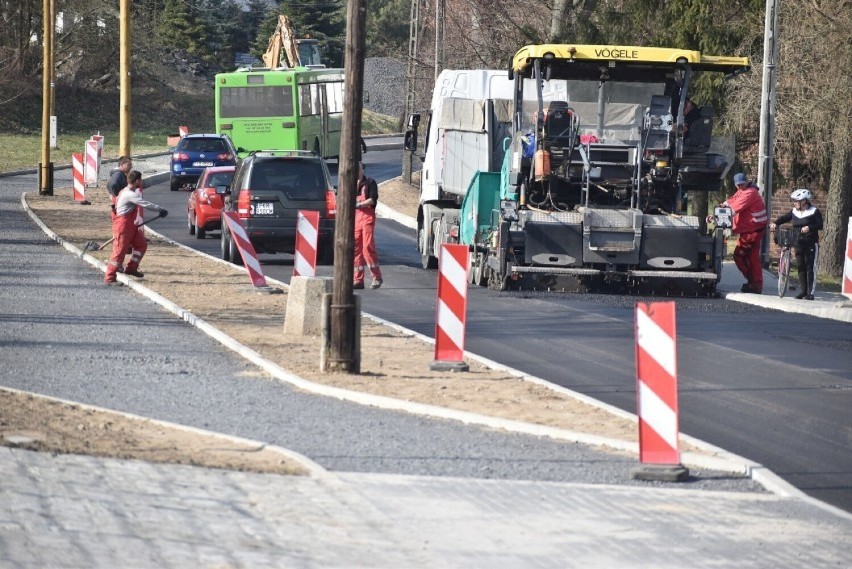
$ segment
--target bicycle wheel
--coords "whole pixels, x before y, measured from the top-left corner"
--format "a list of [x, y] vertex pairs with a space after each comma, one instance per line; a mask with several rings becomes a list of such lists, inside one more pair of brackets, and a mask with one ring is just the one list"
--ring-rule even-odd
[[778, 293], [779, 297], [783, 297], [787, 291], [789, 279], [791, 255], [790, 249], [784, 248], [781, 254], [778, 265]]

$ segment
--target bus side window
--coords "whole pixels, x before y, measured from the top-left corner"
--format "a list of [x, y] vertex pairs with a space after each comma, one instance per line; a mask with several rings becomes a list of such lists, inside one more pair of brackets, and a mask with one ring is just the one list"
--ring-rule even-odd
[[310, 86], [309, 84], [299, 85], [299, 112], [300, 116], [309, 116], [312, 114], [311, 109], [311, 101]]

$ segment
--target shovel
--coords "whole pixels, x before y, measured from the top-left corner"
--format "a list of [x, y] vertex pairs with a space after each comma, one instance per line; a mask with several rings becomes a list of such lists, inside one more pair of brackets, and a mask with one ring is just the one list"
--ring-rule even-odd
[[[94, 241], [87, 242], [80, 254], [81, 258], [87, 251], [97, 251], [101, 250], [107, 246], [114, 241], [115, 237], [113, 237], [101, 244]], [[141, 227], [161, 217], [157, 216], [145, 221], [136, 227]]]

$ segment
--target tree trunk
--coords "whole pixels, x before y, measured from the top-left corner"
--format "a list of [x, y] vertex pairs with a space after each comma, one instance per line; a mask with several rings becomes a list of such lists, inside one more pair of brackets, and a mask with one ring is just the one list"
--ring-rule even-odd
[[834, 277], [841, 277], [843, 269], [847, 234], [848, 220], [852, 213], [852, 147], [847, 145], [843, 148], [839, 148], [833, 157], [824, 214], [824, 231], [820, 238], [819, 273], [830, 275]]
[[565, 17], [567, 0], [554, 0], [552, 13], [551, 16], [551, 23], [550, 32], [548, 36], [548, 43], [554, 43], [559, 39], [561, 27]]

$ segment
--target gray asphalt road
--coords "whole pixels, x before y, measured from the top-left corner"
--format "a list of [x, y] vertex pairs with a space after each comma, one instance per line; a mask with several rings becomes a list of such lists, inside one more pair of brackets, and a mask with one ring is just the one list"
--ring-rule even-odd
[[[0, 178], [0, 288], [1, 383], [7, 386], [273, 443], [301, 452], [332, 471], [377, 472], [484, 478], [543, 480], [648, 485], [630, 480], [630, 469], [636, 466], [636, 459], [542, 438], [501, 433], [448, 421], [426, 419], [401, 413], [383, 411], [306, 394], [261, 376], [257, 370], [207, 337], [126, 288], [103, 287], [102, 275], [49, 240], [20, 209], [20, 193], [37, 190], [35, 175]], [[757, 485], [750, 481], [712, 472], [694, 472], [696, 478], [682, 487], [754, 491]], [[57, 184], [68, 183], [66, 173], [57, 171]]]
[[[772, 310], [721, 299], [677, 298], [680, 424], [681, 431], [766, 465], [788, 481], [813, 496], [852, 512], [852, 349], [852, 324]], [[586, 294], [494, 292], [474, 287], [469, 292], [466, 349], [635, 413], [633, 303], [659, 299]], [[376, 234], [385, 281], [383, 288], [362, 295], [364, 310], [429, 336], [434, 330], [435, 273], [420, 269], [412, 230], [382, 219]], [[159, 225], [158, 230], [212, 254], [219, 254], [216, 236], [201, 243], [188, 235], [178, 219], [171, 221], [174, 230]], [[262, 256], [267, 275], [286, 281], [292, 272], [292, 258], [288, 255]], [[369, 168], [389, 178], [398, 175], [398, 152], [367, 153], [376, 163]], [[177, 204], [186, 196], [165, 196], [160, 186], [149, 194]], [[331, 275], [331, 267], [319, 267], [320, 275]]]

